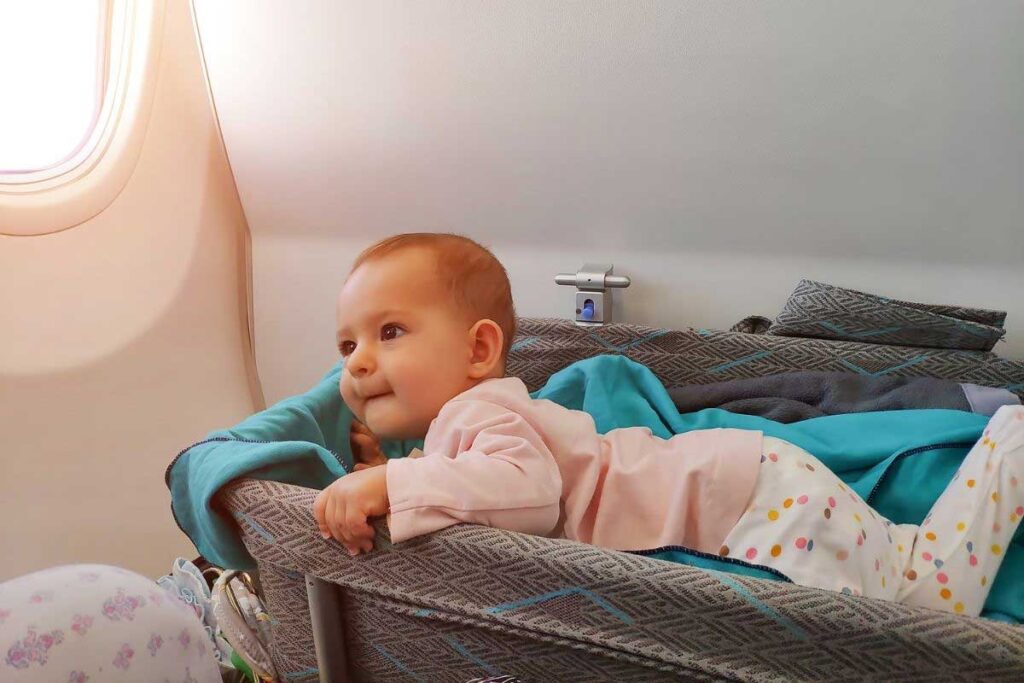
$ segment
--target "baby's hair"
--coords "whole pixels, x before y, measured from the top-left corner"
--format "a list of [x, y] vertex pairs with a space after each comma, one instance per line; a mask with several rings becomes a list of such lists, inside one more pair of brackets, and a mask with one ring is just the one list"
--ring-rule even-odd
[[443, 287], [452, 298], [458, 310], [472, 317], [474, 321], [485, 318], [492, 320], [501, 328], [504, 338], [501, 357], [504, 364], [516, 330], [516, 319], [510, 284], [506, 270], [497, 258], [488, 249], [471, 239], [461, 235], [446, 233], [407, 233], [388, 237], [368, 247], [354, 261], [350, 274], [363, 264], [407, 248], [424, 247], [433, 251], [437, 260], [437, 273]]

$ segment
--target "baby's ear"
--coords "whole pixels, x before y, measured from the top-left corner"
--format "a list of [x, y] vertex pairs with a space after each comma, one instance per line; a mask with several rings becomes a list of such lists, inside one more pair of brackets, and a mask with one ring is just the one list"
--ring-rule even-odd
[[481, 319], [474, 324], [469, 332], [471, 347], [471, 355], [469, 373], [469, 377], [473, 379], [482, 379], [490, 376], [500, 363], [504, 340], [504, 335], [500, 325], [489, 319]]

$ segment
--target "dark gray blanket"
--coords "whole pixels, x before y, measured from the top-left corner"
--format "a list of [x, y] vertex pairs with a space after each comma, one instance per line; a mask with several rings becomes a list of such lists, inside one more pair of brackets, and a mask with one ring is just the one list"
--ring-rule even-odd
[[831, 414], [925, 408], [938, 408], [962, 410], [991, 416], [1000, 405], [1016, 405], [1020, 403], [1016, 395], [1006, 390], [931, 378], [879, 377], [837, 372], [817, 372], [807, 371], [672, 388], [667, 390], [681, 413], [693, 412], [708, 408], [720, 408], [736, 413], [761, 416], [784, 424]]

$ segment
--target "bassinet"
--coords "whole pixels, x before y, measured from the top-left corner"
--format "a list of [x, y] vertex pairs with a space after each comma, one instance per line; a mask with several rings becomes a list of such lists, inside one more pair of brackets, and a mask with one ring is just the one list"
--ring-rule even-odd
[[[391, 548], [384, 525], [379, 525], [377, 550], [356, 558], [321, 541], [312, 518], [313, 489], [255, 480], [239, 480], [222, 490], [217, 501], [238, 520], [245, 545], [255, 558], [274, 622], [273, 656], [283, 680], [466, 681], [488, 675], [515, 675], [524, 680], [907, 680], [1024, 680], [1024, 626], [966, 617], [696, 568], [572, 542], [462, 525]], [[532, 390], [573, 361], [600, 354], [621, 353], [651, 368], [668, 387], [803, 370], [845, 370], [877, 375], [941, 377], [1024, 392], [1024, 364], [984, 353], [692, 329], [673, 331], [621, 324], [585, 329], [563, 320], [522, 319], [509, 361], [509, 374], [521, 377]]]

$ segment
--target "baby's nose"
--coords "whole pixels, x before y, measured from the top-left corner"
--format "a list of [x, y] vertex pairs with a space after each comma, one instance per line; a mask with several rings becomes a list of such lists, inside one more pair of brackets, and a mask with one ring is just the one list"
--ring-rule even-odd
[[364, 376], [372, 373], [375, 367], [371, 353], [364, 351], [357, 350], [348, 358], [348, 368], [352, 375], [357, 376]]

